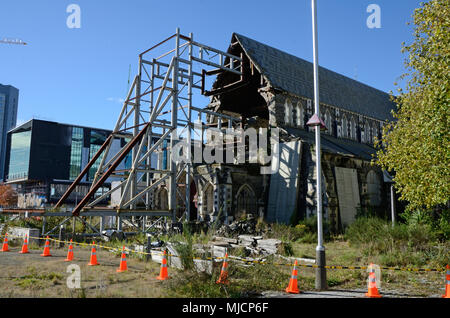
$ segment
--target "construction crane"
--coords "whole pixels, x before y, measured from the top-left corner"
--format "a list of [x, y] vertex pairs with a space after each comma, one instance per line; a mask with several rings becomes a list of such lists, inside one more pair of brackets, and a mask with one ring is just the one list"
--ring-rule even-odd
[[27, 43], [20, 39], [12, 39], [4, 38], [0, 40], [0, 43], [9, 44], [28, 45], [27, 44]]

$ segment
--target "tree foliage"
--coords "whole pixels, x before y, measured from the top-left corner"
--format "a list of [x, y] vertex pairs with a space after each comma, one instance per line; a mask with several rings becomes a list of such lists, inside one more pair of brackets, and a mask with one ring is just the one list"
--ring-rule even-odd
[[447, 203], [450, 197], [450, 134], [449, 111], [450, 43], [450, 2], [446, 0], [432, 0], [418, 7], [413, 14], [414, 32], [414, 41], [409, 45], [403, 44], [402, 52], [409, 54], [405, 60], [406, 72], [400, 79], [406, 82], [405, 90], [398, 88], [398, 96], [393, 97], [398, 109], [394, 112], [394, 121], [387, 124], [384, 128], [381, 142], [377, 142], [377, 162], [382, 168], [395, 173], [394, 179], [396, 188], [400, 195], [400, 199], [408, 201], [408, 210], [420, 208], [428, 208]]
[[0, 206], [10, 207], [11, 206], [16, 206], [17, 204], [17, 199], [18, 197], [16, 192], [10, 185], [6, 185], [2, 184], [1, 186], [0, 184]]

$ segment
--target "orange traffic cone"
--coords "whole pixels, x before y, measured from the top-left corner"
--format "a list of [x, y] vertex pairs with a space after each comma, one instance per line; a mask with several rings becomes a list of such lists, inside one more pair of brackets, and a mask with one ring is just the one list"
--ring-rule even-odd
[[161, 266], [160, 271], [160, 275], [157, 277], [155, 277], [159, 280], [165, 280], [169, 278], [168, 273], [167, 264], [166, 251], [164, 251]]
[[95, 245], [95, 242], [92, 242], [92, 247], [90, 261], [88, 265], [92, 266], [99, 265], [100, 265], [97, 261]]
[[44, 248], [43, 254], [41, 254], [41, 256], [46, 257], [51, 256], [49, 246], [49, 236], [47, 236]]
[[4, 252], [8, 252], [9, 250], [8, 242], [7, 233], [5, 235], [4, 243], [3, 241], [2, 250], [0, 251]]
[[371, 264], [370, 268], [369, 277], [368, 292], [364, 295], [371, 298], [379, 298], [383, 297], [379, 294], [376, 284], [376, 282], [375, 269], [371, 266], [374, 264]]
[[447, 271], [446, 272], [446, 290], [444, 295], [442, 295], [442, 298], [450, 298], [450, 268], [448, 264], [446, 267]]
[[291, 276], [288, 287], [284, 290], [288, 293], [300, 294], [300, 290], [298, 288], [298, 278], [297, 280], [298, 272], [297, 267], [298, 263], [297, 260], [295, 260], [292, 273]]
[[119, 269], [115, 270], [118, 272], [122, 272], [127, 271], [127, 264], [126, 257], [125, 246], [123, 246], [123, 250], [122, 252], [120, 264]]
[[71, 238], [69, 245], [69, 247], [67, 257], [64, 261], [72, 261], [73, 259], [73, 247], [72, 242], [73, 242]]
[[27, 234], [24, 239], [24, 244], [23, 242], [22, 250], [18, 253], [26, 254], [24, 253], [29, 253], [28, 247], [28, 243]]
[[229, 284], [228, 275], [228, 255], [229, 254], [225, 253], [224, 261], [222, 266], [221, 271], [219, 278], [216, 282], [218, 284]]

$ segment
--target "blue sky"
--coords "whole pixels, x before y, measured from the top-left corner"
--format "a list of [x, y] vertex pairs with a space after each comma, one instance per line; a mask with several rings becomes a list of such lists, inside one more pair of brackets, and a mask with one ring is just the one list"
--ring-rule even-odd
[[[19, 38], [29, 44], [25, 46], [19, 45], [0, 44], [0, 83], [12, 85], [20, 89], [18, 119], [19, 123], [34, 118], [102, 128], [112, 129], [120, 111], [121, 104], [117, 101], [125, 97], [130, 63], [133, 77], [137, 68], [137, 57], [139, 53], [171, 35], [178, 26], [184, 35], [193, 32], [195, 40], [226, 51], [234, 31], [312, 62], [311, 1], [236, 0], [220, 1], [205, 0], [177, 1], [131, 0], [127, 1], [85, 0], [0, 0], [0, 38]], [[403, 61], [405, 57], [400, 51], [402, 41], [412, 42], [412, 27], [406, 24], [421, 1], [411, 0], [318, 0], [319, 62], [322, 66], [387, 92], [395, 89], [394, 83], [404, 71]], [[81, 29], [69, 29], [66, 25], [66, 7], [73, 3], [81, 7]], [[369, 29], [366, 24], [368, 4], [377, 3], [381, 9], [381, 29]]]

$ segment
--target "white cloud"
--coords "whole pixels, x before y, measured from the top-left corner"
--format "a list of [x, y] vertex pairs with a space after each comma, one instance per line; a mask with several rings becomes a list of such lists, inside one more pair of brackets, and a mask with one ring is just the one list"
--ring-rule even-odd
[[125, 103], [124, 102], [124, 99], [123, 98], [109, 97], [105, 100], [112, 102], [115, 102], [121, 104]]

